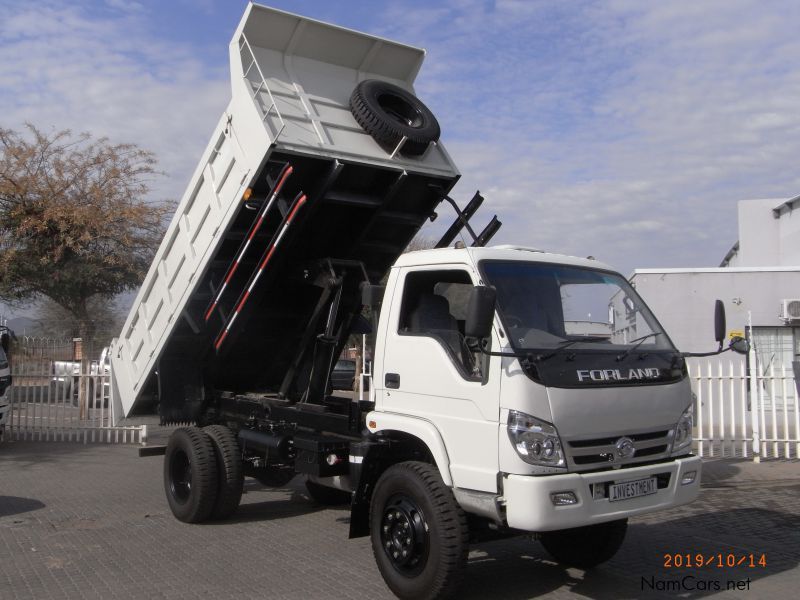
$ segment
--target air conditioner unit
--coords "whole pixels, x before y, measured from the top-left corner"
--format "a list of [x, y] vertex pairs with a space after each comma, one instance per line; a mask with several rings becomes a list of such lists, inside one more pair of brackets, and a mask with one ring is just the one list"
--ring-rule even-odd
[[781, 306], [781, 318], [786, 321], [793, 321], [800, 320], [800, 299], [783, 299]]

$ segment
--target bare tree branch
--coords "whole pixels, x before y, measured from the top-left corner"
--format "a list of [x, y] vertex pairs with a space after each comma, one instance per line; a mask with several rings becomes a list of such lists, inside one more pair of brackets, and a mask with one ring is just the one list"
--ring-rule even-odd
[[171, 210], [169, 203], [149, 200], [149, 181], [160, 174], [153, 154], [132, 144], [111, 144], [107, 138], [94, 139], [87, 132], [75, 135], [68, 130], [46, 133], [27, 123], [27, 136], [0, 127], [0, 300], [16, 302], [49, 299], [74, 316], [78, 322], [89, 323], [88, 308], [99, 298], [110, 298], [121, 292], [139, 287], [164, 231], [165, 217]]

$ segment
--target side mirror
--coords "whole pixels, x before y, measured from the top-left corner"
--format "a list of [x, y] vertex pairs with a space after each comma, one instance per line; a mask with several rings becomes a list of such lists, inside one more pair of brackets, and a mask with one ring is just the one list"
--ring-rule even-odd
[[483, 339], [490, 335], [494, 317], [496, 301], [496, 292], [494, 288], [483, 286], [475, 286], [471, 293], [468, 306], [465, 324], [465, 336], [468, 338], [474, 338]]
[[382, 303], [385, 290], [385, 286], [373, 285], [366, 283], [361, 283], [362, 305], [367, 306], [374, 310], [378, 310]]
[[726, 317], [724, 304], [722, 300], [717, 299], [715, 303], [715, 314], [714, 318], [715, 324], [715, 340], [719, 343], [719, 348], [721, 351], [726, 335]]
[[746, 354], [749, 352], [750, 348], [749, 342], [746, 339], [739, 336], [734, 336], [731, 340], [729, 346], [730, 349], [739, 354]]

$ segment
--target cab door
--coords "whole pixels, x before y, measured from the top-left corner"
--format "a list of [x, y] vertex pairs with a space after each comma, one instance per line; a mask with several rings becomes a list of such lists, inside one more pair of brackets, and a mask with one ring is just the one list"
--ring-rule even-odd
[[382, 410], [422, 418], [434, 424], [444, 440], [450, 463], [449, 467], [456, 487], [496, 492], [498, 464], [498, 430], [500, 378], [500, 360], [471, 352], [465, 343], [463, 332], [467, 304], [476, 277], [466, 265], [436, 265], [425, 268], [399, 268], [389, 316], [379, 382]]

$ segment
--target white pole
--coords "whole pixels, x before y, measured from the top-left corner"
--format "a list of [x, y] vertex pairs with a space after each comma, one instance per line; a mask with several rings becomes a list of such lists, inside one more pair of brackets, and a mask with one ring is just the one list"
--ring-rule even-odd
[[760, 412], [759, 408], [760, 404], [759, 389], [757, 375], [758, 369], [752, 325], [752, 316], [751, 311], [748, 311], [748, 323], [750, 346], [748, 358], [750, 367], [750, 374], [749, 378], [750, 386], [751, 412], [751, 423], [753, 434], [752, 449], [753, 447], [753, 462], [760, 463], [761, 458], [759, 416]]
[[359, 390], [359, 402], [364, 400], [365, 364], [366, 366], [366, 335], [362, 333], [362, 342], [361, 365], [360, 381]]

